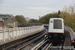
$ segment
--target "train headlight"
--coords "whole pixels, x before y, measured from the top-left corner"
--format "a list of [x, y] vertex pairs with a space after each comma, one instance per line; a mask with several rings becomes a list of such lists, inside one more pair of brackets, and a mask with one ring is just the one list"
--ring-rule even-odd
[[52, 37], [50, 36], [49, 36], [50, 38]]

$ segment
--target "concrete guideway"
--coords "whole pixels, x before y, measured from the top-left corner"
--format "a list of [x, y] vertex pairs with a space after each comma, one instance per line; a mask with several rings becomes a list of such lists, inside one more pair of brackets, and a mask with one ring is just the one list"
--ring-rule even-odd
[[71, 40], [75, 39], [75, 33], [70, 27], [66, 26], [65, 25], [65, 30], [69, 32], [71, 39]]
[[[13, 43], [10, 45], [8, 43], [8, 47], [7, 45], [3, 46], [1, 46], [2, 48], [0, 49], [7, 50], [16, 50], [25, 49], [22, 47], [25, 47], [29, 45], [35, 41], [36, 41], [44, 36], [47, 32], [47, 30], [45, 28], [44, 30], [38, 33], [28, 37], [24, 38], [23, 37], [23, 41], [21, 38], [21, 41], [16, 43], [11, 42]], [[5, 48], [5, 46], [6, 46], [6, 47]]]
[[45, 29], [44, 26], [45, 25], [39, 25], [41, 26], [37, 26], [25, 27], [14, 28], [4, 29], [0, 30], [0, 45], [7, 43], [11, 41], [12, 41], [25, 37], [35, 34]]

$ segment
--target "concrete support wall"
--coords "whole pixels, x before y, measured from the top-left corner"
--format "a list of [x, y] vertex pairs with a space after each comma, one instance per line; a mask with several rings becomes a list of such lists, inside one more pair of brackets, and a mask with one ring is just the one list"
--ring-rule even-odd
[[69, 32], [71, 39], [71, 40], [75, 39], [75, 33], [70, 27], [66, 26], [65, 25], [65, 30]]
[[0, 32], [0, 44], [4, 43], [18, 39], [32, 35], [37, 33], [45, 29], [44, 26], [45, 25], [40, 25], [42, 26], [37, 26], [25, 27], [13, 28], [5, 29], [1, 29]]

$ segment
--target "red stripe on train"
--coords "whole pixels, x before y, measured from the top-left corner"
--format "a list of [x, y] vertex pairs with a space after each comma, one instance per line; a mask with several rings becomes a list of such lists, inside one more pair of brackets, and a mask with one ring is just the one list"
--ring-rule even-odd
[[65, 33], [61, 33], [51, 32], [47, 32], [49, 33], [53, 34], [51, 33], [56, 34], [63, 34]]

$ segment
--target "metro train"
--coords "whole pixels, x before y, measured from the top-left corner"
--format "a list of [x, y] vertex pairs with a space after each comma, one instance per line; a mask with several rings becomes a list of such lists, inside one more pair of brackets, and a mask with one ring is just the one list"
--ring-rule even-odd
[[49, 22], [48, 35], [48, 40], [51, 42], [55, 43], [56, 41], [56, 43], [59, 42], [57, 43], [64, 42], [65, 37], [64, 28], [64, 22], [63, 18], [50, 18]]

